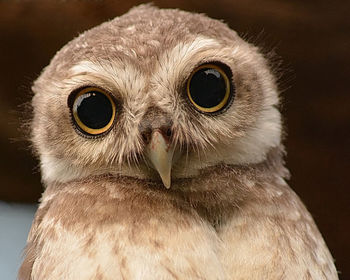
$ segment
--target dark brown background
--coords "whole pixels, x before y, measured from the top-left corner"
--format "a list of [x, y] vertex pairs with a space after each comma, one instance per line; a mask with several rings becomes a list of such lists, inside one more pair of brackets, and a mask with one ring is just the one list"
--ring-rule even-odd
[[[240, 34], [268, 50], [274, 48], [283, 61], [282, 67], [284, 74], [281, 81], [284, 99], [283, 112], [288, 129], [288, 137], [286, 143], [288, 153], [287, 164], [292, 173], [291, 185], [308, 207], [315, 219], [334, 257], [342, 279], [350, 279], [349, 261], [350, 243], [349, 218], [350, 202], [349, 194], [350, 126], [350, 22], [348, 13], [350, 9], [350, 1], [313, 1], [291, 0], [286, 1], [270, 0], [260, 1], [256, 0], [180, 1], [154, 1], [159, 7], [176, 7], [187, 10], [205, 13], [212, 17], [223, 19]], [[125, 12], [140, 1], [123, 2], [119, 1], [2, 1], [0, 5], [0, 124], [1, 131], [0, 138], [0, 200], [27, 202], [37, 202], [41, 194], [40, 175], [37, 171], [38, 163], [26, 148], [27, 143], [18, 140], [21, 134], [19, 114], [22, 110], [19, 106], [30, 99], [30, 85], [57, 50], [82, 31]]]

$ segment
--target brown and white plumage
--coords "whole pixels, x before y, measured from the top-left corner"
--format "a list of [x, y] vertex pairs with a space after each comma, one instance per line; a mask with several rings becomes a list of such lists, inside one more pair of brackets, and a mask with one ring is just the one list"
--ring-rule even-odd
[[[299, 199], [284, 181], [289, 176], [283, 162], [284, 149], [281, 143], [282, 124], [278, 107], [279, 99], [275, 79], [266, 61], [257, 48], [244, 41], [223, 23], [201, 15], [175, 10], [161, 10], [146, 4], [133, 9], [127, 14], [87, 31], [66, 45], [54, 58], [34, 84], [32, 140], [40, 160], [43, 180], [46, 188], [29, 236], [25, 259], [19, 273], [19, 279], [47, 280], [56, 279], [337, 279], [337, 273], [331, 256], [312, 218]], [[232, 104], [219, 114], [204, 114], [193, 109], [184, 92], [184, 86], [195, 68], [214, 61], [226, 65], [232, 73], [235, 95]], [[117, 102], [117, 112], [112, 128], [101, 137], [86, 137], [74, 127], [69, 101], [71, 94], [85, 86], [99, 87], [110, 93]], [[172, 177], [167, 176], [153, 155], [169, 155]], [[154, 151], [150, 146], [160, 139], [165, 142]]]

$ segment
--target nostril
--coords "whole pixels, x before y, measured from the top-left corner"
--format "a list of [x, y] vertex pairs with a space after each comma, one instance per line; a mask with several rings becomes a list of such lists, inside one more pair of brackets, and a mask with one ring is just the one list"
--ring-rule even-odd
[[141, 133], [141, 135], [143, 139], [146, 144], [150, 142], [151, 134], [148, 132], [145, 132]]
[[161, 127], [163, 128], [145, 129], [142, 131], [140, 131], [140, 135], [142, 138], [145, 144], [149, 144], [151, 141], [153, 137], [155, 131], [158, 131], [159, 134], [160, 132], [166, 141], [170, 141], [170, 139], [172, 135], [172, 129], [168, 127]]
[[166, 136], [169, 137], [172, 135], [172, 132], [170, 128], [168, 128], [166, 132]]

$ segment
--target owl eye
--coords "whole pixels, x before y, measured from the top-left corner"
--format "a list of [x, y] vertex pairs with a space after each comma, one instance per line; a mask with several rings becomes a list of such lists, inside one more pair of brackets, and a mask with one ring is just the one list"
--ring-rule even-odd
[[187, 82], [187, 94], [190, 101], [198, 111], [205, 113], [216, 113], [221, 111], [228, 107], [233, 99], [234, 95], [234, 85], [231, 83], [232, 73], [226, 65], [214, 64], [204, 64], [194, 69]]
[[73, 121], [78, 129], [83, 133], [87, 135], [94, 136], [100, 135], [108, 131], [113, 125], [116, 113], [116, 107], [115, 103], [109, 94], [98, 88], [92, 87], [88, 87], [81, 90], [73, 96], [73, 100], [71, 103], [71, 109], [72, 117]]

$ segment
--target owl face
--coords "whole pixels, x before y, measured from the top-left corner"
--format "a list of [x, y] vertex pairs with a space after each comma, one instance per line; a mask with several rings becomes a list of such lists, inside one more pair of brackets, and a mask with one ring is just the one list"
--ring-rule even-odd
[[203, 16], [175, 10], [160, 10], [152, 6], [144, 5], [133, 9], [127, 14], [87, 31], [66, 45], [52, 60], [34, 84], [32, 139], [35, 149], [40, 157], [43, 179], [46, 183], [54, 181], [64, 182], [93, 175], [106, 174], [136, 177], [162, 183], [168, 187], [179, 178], [196, 176], [208, 167], [223, 164], [243, 165], [262, 161], [270, 149], [280, 144], [281, 132], [280, 114], [276, 108], [278, 97], [275, 82], [266, 62], [255, 47], [244, 41], [223, 23]]

